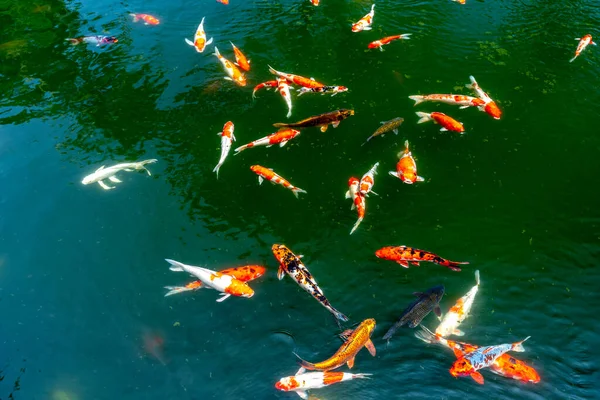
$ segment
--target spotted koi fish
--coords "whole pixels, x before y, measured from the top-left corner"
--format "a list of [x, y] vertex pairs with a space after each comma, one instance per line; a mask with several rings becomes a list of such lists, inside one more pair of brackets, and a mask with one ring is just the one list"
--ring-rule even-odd
[[267, 81], [259, 84], [255, 86], [253, 92], [252, 97], [254, 98], [256, 97], [255, 94], [258, 90], [265, 88], [267, 88], [267, 90], [270, 88], [276, 88], [278, 87], [278, 83], [277, 80], [270, 80], [272, 81]]
[[230, 40], [230, 44], [231, 44], [233, 48], [234, 54], [236, 60], [235, 64], [245, 71], [250, 71], [250, 62], [238, 47], [236, 47]]
[[461, 133], [465, 132], [463, 124], [459, 122], [445, 114], [438, 112], [427, 113], [423, 112], [416, 112], [417, 116], [421, 118], [416, 122], [419, 124], [430, 121], [435, 121], [433, 122], [442, 126], [441, 131], [453, 131]]
[[302, 87], [298, 89], [298, 97], [306, 93], [321, 93], [322, 95], [331, 93], [332, 97], [339, 93], [348, 91], [348, 88], [344, 86], [321, 86], [323, 87], [312, 88]]
[[281, 72], [276, 70], [269, 65], [269, 72], [282, 78], [283, 78], [296, 85], [308, 88], [317, 88], [325, 86], [324, 84], [318, 82], [312, 78], [307, 78], [297, 75]]
[[339, 127], [340, 122], [350, 116], [354, 115], [354, 110], [342, 109], [310, 117], [294, 123], [276, 123], [272, 125], [279, 128], [285, 127], [296, 128], [316, 127], [320, 127], [321, 132], [326, 132], [330, 123], [335, 128]]
[[487, 93], [482, 90], [473, 76], [469, 76], [471, 83], [466, 85], [467, 88], [472, 89], [485, 104], [479, 107], [480, 110], [484, 111], [495, 119], [501, 119], [502, 112], [494, 101]]
[[421, 103], [426, 102], [439, 102], [452, 105], [459, 105], [461, 109], [472, 107], [480, 107], [485, 105], [485, 101], [479, 98], [464, 95], [444, 94], [432, 94], [430, 95], [417, 95], [409, 96], [409, 98], [415, 101], [415, 106]]
[[360, 181], [354, 177], [349, 178], [349, 189], [346, 193], [346, 198], [351, 198], [353, 203], [350, 210], [356, 209], [358, 214], [358, 218], [356, 222], [350, 232], [352, 235], [364, 218], [366, 210], [366, 200], [365, 196], [361, 193], [359, 189], [360, 185]]
[[217, 300], [217, 302], [222, 302], [232, 295], [234, 296], [250, 298], [254, 295], [254, 292], [246, 283], [239, 280], [232, 276], [200, 267], [188, 265], [169, 259], [165, 259], [171, 265], [170, 270], [175, 271], [184, 271], [196, 277], [202, 282], [205, 287], [214, 289], [220, 292], [222, 297]]
[[273, 145], [279, 144], [280, 147], [283, 147], [290, 140], [294, 138], [300, 134], [300, 131], [289, 128], [285, 128], [280, 130], [277, 132], [247, 144], [239, 147], [235, 149], [236, 154], [248, 148], [251, 148], [257, 146], [265, 146], [269, 147]]
[[295, 375], [282, 378], [275, 384], [275, 388], [281, 391], [294, 391], [303, 399], [308, 399], [308, 395], [306, 391], [310, 389], [317, 389], [337, 383], [357, 379], [366, 379], [373, 374], [368, 374], [362, 373], [356, 374], [341, 372], [333, 372], [329, 371], [321, 372], [313, 372], [305, 373], [306, 369], [302, 367]]
[[318, 285], [316, 281], [300, 259], [302, 256], [297, 256], [288, 248], [282, 244], [273, 244], [272, 249], [273, 253], [280, 265], [278, 271], [278, 279], [281, 281], [286, 273], [297, 282], [299, 286], [314, 297], [322, 305], [338, 319], [342, 321], [348, 321], [347, 317], [333, 307], [325, 296], [322, 290]]
[[[242, 282], [248, 282], [258, 278], [264, 274], [266, 270], [264, 267], [257, 265], [249, 265], [245, 266], [225, 269], [217, 272], [223, 274], [232, 276]], [[203, 284], [201, 280], [197, 280], [182, 286], [165, 286], [165, 289], [170, 290], [165, 295], [165, 297], [187, 291], [197, 290], [203, 288]]]
[[392, 42], [392, 41], [399, 40], [401, 39], [406, 40], [410, 39], [410, 34], [402, 34], [400, 35], [389, 36], [372, 42], [368, 45], [369, 50], [370, 49], [379, 48], [381, 52], [382, 51], [384, 50], [382, 46], [386, 45]]
[[197, 52], [201, 53], [205, 50], [206, 46], [207, 46], [213, 42], [212, 36], [207, 42], [206, 38], [206, 34], [204, 30], [203, 24], [205, 18], [203, 17], [196, 31], [193, 42], [185, 37], [185, 42], [189, 45], [195, 48]]
[[231, 63], [231, 62], [221, 55], [217, 47], [215, 46], [215, 50], [214, 54], [219, 60], [222, 64], [225, 70], [229, 76], [224, 78], [224, 79], [233, 81], [240, 86], [246, 86], [246, 78], [244, 74], [237, 68], [235, 64]]
[[160, 23], [159, 19], [151, 15], [147, 14], [140, 14], [130, 13], [132, 14], [128, 14], [133, 18], [133, 22], [135, 23], [141, 20], [144, 21], [145, 26], [146, 25], [157, 25]]
[[409, 268], [409, 263], [418, 267], [420, 262], [426, 262], [424, 261], [432, 262], [439, 265], [447, 267], [454, 271], [460, 271], [461, 269], [458, 265], [468, 264], [468, 262], [458, 262], [450, 261], [430, 252], [405, 246], [387, 246], [389, 247], [384, 247], [376, 251], [375, 255], [379, 258], [394, 261], [406, 268]]
[[480, 282], [480, 275], [478, 269], [475, 273], [476, 285], [471, 288], [465, 295], [458, 300], [454, 306], [450, 308], [449, 312], [444, 315], [442, 321], [436, 329], [436, 334], [446, 337], [450, 335], [464, 336], [463, 332], [457, 328], [468, 316], [479, 288]]
[[234, 124], [229, 120], [224, 126], [222, 132], [216, 133], [221, 136], [221, 154], [220, 159], [218, 163], [213, 170], [217, 175], [217, 180], [220, 167], [222, 166], [231, 148], [232, 142], [236, 140], [234, 134]]
[[288, 109], [287, 118], [291, 117], [292, 111], [292, 104], [290, 91], [289, 86], [286, 79], [284, 78], [278, 77], [277, 80], [278, 86], [278, 90], [279, 92], [286, 102]]
[[579, 40], [579, 42], [575, 52], [575, 56], [568, 62], [573, 62], [587, 47], [589, 45], [596, 45], [596, 44], [592, 39], [592, 35], [588, 34], [587, 33], [584, 37], [580, 38], [575, 38], [575, 40]]
[[298, 199], [298, 193], [308, 193], [304, 190], [294, 186], [289, 182], [271, 170], [273, 169], [263, 167], [259, 165], [253, 165], [249, 168], [258, 175], [259, 184], [262, 184], [263, 180], [265, 179], [275, 184], [279, 184], [286, 188], [291, 190]]
[[360, 19], [359, 21], [352, 25], [352, 32], [359, 32], [365, 30], [372, 30], [371, 26], [373, 21], [375, 4], [373, 4], [371, 8], [370, 12]]
[[398, 178], [404, 182], [404, 183], [411, 184], [415, 182], [419, 182], [424, 181], [424, 178], [417, 175], [417, 168], [416, 163], [409, 149], [409, 143], [407, 139], [405, 142], [405, 148], [404, 152], [398, 154], [400, 158], [398, 162], [396, 167], [398, 171], [389, 171], [389, 174]]
[[366, 174], [364, 174], [360, 181], [359, 188], [359, 192], [364, 196], [368, 196], [368, 193], [372, 192], [372, 193], [377, 195], [377, 193], [371, 191], [374, 184], [374, 176], [377, 172], [376, 173], [379, 163], [380, 162], [376, 162], [373, 166]]

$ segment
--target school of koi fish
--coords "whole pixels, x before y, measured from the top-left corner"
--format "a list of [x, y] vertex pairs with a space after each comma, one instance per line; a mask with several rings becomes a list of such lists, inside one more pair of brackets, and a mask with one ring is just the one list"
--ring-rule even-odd
[[[523, 344], [529, 337], [517, 342], [487, 346], [482, 346], [448, 339], [453, 335], [462, 337], [465, 333], [458, 328], [469, 315], [480, 286], [480, 272], [475, 272], [475, 285], [444, 314], [439, 306], [446, 289], [441, 285], [415, 293], [416, 299], [403, 310], [398, 321], [382, 337], [389, 342], [397, 331], [406, 324], [410, 328], [419, 327], [414, 336], [428, 344], [438, 344], [451, 350], [456, 358], [454, 362], [448, 361], [450, 375], [454, 377], [470, 376], [477, 384], [485, 384], [480, 370], [486, 369], [498, 375], [527, 383], [538, 383], [541, 377], [532, 366], [508, 353], [525, 351]], [[376, 326], [375, 318], [362, 321], [356, 328], [345, 330], [339, 335], [343, 343], [335, 353], [324, 361], [312, 363], [298, 357], [301, 367], [294, 375], [281, 378], [274, 387], [281, 391], [295, 391], [303, 400], [308, 398], [307, 391], [354, 379], [368, 379], [372, 374], [333, 371], [345, 365], [352, 369], [357, 354], [364, 346], [372, 356], [376, 356], [376, 349], [371, 338]], [[167, 296], [209, 287], [220, 293], [219, 303], [230, 297], [253, 297], [254, 291], [248, 284], [266, 273], [266, 267], [258, 265], [248, 265], [216, 271], [167, 259], [172, 271], [186, 272], [197, 280], [181, 286], [165, 286]], [[279, 281], [288, 275], [335, 317], [338, 326], [350, 318], [334, 308], [313, 276], [301, 260], [302, 255], [296, 255], [285, 244], [273, 244], [272, 252], [279, 265], [277, 275]], [[301, 129], [316, 127], [325, 132], [330, 125], [336, 129], [341, 122], [354, 114], [354, 110], [340, 109], [289, 123], [275, 123], [276, 132], [236, 148], [235, 154], [256, 146], [283, 146], [301, 134]], [[276, 78], [256, 85], [253, 89], [252, 98], [262, 89], [276, 89], [284, 99], [288, 119], [293, 114], [292, 87], [297, 86], [297, 97], [307, 93], [336, 94], [347, 92], [349, 88], [339, 85], [326, 85], [311, 78], [279, 71], [267, 64], [263, 66]], [[466, 85], [476, 95], [434, 94], [409, 96], [417, 105], [427, 102], [439, 102], [457, 106], [461, 109], [474, 107], [498, 120], [503, 113], [496, 103], [480, 86], [474, 77], [470, 76], [470, 83]], [[450, 261], [431, 252], [401, 245], [384, 247], [374, 251], [377, 258], [393, 261], [406, 269], [426, 261], [459, 272], [467, 262]], [[345, 197], [352, 201], [351, 209], [357, 212], [358, 218], [349, 233], [355, 232], [366, 215], [366, 200], [370, 193], [376, 195], [373, 190], [379, 162], [375, 163], [361, 178], [350, 176]], [[230, 42], [236, 62], [230, 62], [214, 45], [214, 54], [228, 75], [224, 78], [243, 88], [248, 84], [244, 72], [251, 71], [250, 61], [236, 45]], [[124, 163], [108, 167], [103, 166], [83, 179], [82, 184], [98, 183], [104, 190], [116, 188], [105, 184], [104, 179], [119, 184], [116, 172], [142, 170], [151, 173], [145, 166], [158, 160], [152, 159], [138, 162]], [[406, 139], [395, 170], [388, 173], [405, 184], [414, 184], [425, 180], [417, 172], [417, 165]], [[249, 169], [258, 176], [259, 185], [266, 180], [290, 190], [297, 197], [308, 192], [295, 186], [272, 169], [259, 165], [252, 165]], [[465, 132], [464, 125], [452, 117], [437, 111], [427, 112], [418, 111], [419, 124], [431, 121], [441, 126], [441, 131]], [[227, 121], [219, 135], [221, 139], [221, 152], [219, 160], [213, 171], [217, 176], [228, 156], [235, 138], [233, 121]], [[185, 42], [202, 54], [214, 40], [206, 35], [203, 17], [192, 40], [185, 38]], [[391, 132], [397, 135], [405, 119], [397, 117], [382, 124], [363, 144], [378, 136]], [[66, 39], [74, 44], [91, 43], [98, 46], [118, 43], [118, 39], [111, 36], [87, 36]], [[374, 3], [369, 12], [350, 27], [353, 33], [372, 29], [375, 12]], [[367, 48], [381, 50], [393, 41], [410, 39], [411, 33], [386, 37], [369, 43]], [[590, 45], [596, 45], [588, 33], [580, 39], [571, 63]], [[142, 21], [147, 25], [156, 25], [161, 22], [150, 14], [131, 14], [134, 22]], [[440, 321], [434, 332], [421, 324], [432, 310]], [[314, 6], [319, 6], [319, 0], [310, 0]], [[216, 0], [225, 5], [229, 4], [229, 0]], [[464, 5], [466, 0], [452, 0]]]

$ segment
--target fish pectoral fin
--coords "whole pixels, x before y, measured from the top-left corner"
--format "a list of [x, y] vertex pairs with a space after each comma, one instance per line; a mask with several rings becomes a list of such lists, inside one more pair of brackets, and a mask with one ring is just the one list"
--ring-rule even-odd
[[195, 44], [190, 40], [186, 38], [185, 37], [185, 42], [189, 45], [193, 47], [195, 47]]
[[417, 177], [416, 181], [421, 182], [425, 181], [424, 180], [424, 178], [420, 176], [417, 176]]
[[441, 310], [439, 306], [440, 305], [436, 305], [434, 309], [433, 308], [434, 313], [439, 317], [437, 318], [441, 318], [442, 314]]
[[470, 376], [479, 384], [483, 385], [484, 383], [484, 379], [480, 372], [473, 372]]
[[287, 143], [289, 141], [282, 141], [279, 146], [280, 147], [284, 147]]
[[354, 365], [355, 357], [353, 357], [347, 361], [347, 364], [348, 368], [352, 369]]
[[341, 121], [336, 121], [332, 122], [332, 124], [333, 128], [337, 128], [339, 126], [340, 122]]
[[374, 358], [376, 355], [376, 349], [372, 341], [370, 339], [365, 343], [365, 347]]
[[300, 367], [300, 369], [296, 372], [295, 376], [303, 374], [306, 370], [304, 367]]
[[439, 130], [442, 132], [448, 131], [449, 130], [443, 127]]
[[212, 37], [205, 42], [205, 46], [209, 45], [209, 44], [213, 43], [213, 39]]
[[408, 326], [411, 328], [413, 328], [417, 327], [420, 323], [422, 321], [414, 320], [410, 322]]
[[223, 79], [231, 81], [233, 81], [233, 79], [229, 77], [224, 77]]
[[470, 106], [460, 106], [459, 109], [465, 109], [469, 107]]
[[464, 332], [458, 329], [454, 329], [452, 333], [457, 336], [464, 336]]
[[403, 260], [399, 260], [396, 262], [405, 268], [409, 268], [409, 266], [407, 262]]
[[277, 276], [278, 278], [278, 280], [282, 280], [284, 278], [285, 272], [283, 268], [283, 267], [280, 266], [278, 270]]
[[344, 331], [339, 335], [341, 339], [345, 342], [349, 339], [350, 335], [354, 332], [353, 331], [352, 329], [348, 329]]
[[397, 135], [399, 134], [399, 132], [397, 128], [396, 128], [392, 130], [393, 133]]
[[320, 127], [320, 131], [322, 132], [326, 132], [328, 128], [328, 125], [324, 125]]
[[135, 170], [133, 169], [128, 168], [124, 169], [124, 171], [131, 172]]
[[99, 182], [98, 180], [98, 183], [103, 189], [108, 190], [116, 188], [113, 186], [109, 186], [105, 184], [101, 179]]
[[263, 183], [264, 179], [262, 176], [260, 176], [258, 177], [259, 185], [261, 185]]
[[121, 183], [122, 181], [118, 179], [115, 175], [108, 177], [108, 179], [112, 182], [117, 183]]
[[223, 302], [224, 301], [232, 295], [225, 293], [221, 293], [220, 295], [221, 297], [215, 301], [219, 302]]
[[308, 399], [308, 395], [306, 391], [300, 390], [296, 391], [296, 392], [301, 398], [305, 400]]

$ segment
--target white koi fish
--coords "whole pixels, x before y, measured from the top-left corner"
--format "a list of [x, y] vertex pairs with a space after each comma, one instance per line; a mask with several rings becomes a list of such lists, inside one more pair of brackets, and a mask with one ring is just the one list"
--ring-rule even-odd
[[234, 124], [229, 120], [224, 126], [222, 132], [216, 134], [221, 136], [221, 154], [220, 159], [218, 163], [213, 170], [217, 175], [218, 180], [218, 173], [220, 168], [223, 164], [230, 150], [232, 142], [236, 140], [234, 134]]
[[465, 333], [458, 329], [457, 328], [468, 316], [479, 288], [480, 282], [480, 277], [478, 269], [475, 273], [476, 285], [471, 288], [465, 295], [458, 300], [454, 306], [450, 308], [449, 312], [444, 315], [440, 324], [436, 329], [436, 333], [444, 337], [451, 335], [463, 336]]
[[291, 96], [289, 86], [286, 79], [278, 76], [277, 78], [278, 88], [279, 92], [286, 102], [288, 109], [287, 118], [291, 117], [292, 111], [292, 107]]
[[150, 159], [138, 162], [118, 164], [107, 168], [103, 165], [93, 173], [83, 178], [82, 184], [86, 185], [97, 182], [104, 190], [114, 189], [116, 187], [106, 185], [103, 181], [108, 178], [111, 182], [118, 183], [123, 182], [114, 175], [119, 172], [124, 171], [145, 170], [150, 175], [151, 175], [150, 171], [144, 165], [157, 162], [157, 159]]

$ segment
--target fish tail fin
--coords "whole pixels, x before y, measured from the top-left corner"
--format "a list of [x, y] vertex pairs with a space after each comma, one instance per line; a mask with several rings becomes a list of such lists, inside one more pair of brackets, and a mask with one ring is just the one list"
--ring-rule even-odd
[[415, 106], [423, 102], [424, 102], [424, 97], [426, 96], [418, 95], [417, 95], [408, 96], [410, 97], [408, 98], [415, 101], [414, 107]]
[[374, 10], [375, 4], [373, 4], [371, 8], [371, 12], [375, 11]]
[[575, 57], [574, 57], [568, 61], [570, 62], [570, 63], [574, 61], [577, 57], [576, 55]]
[[479, 286], [480, 284], [480, 275], [479, 270], [476, 270], [475, 273], [476, 285]]
[[184, 271], [184, 267], [183, 269], [184, 264], [174, 260], [169, 259], [165, 259], [165, 261], [166, 261], [171, 265], [169, 269], [172, 271], [180, 272]]
[[145, 167], [145, 165], [157, 162], [159, 160], [155, 159], [151, 159], [147, 160], [141, 161], [136, 164], [136, 169], [142, 169], [146, 171], [149, 176], [151, 176], [152, 175], [150, 171]]
[[268, 64], [269, 72], [276, 75], [277, 75], [277, 72], [279, 71], [277, 71], [269, 65]]
[[416, 331], [414, 335], [419, 339], [427, 343], [431, 344], [436, 342], [436, 335], [431, 331], [423, 325], [420, 325], [421, 331]]
[[235, 153], [234, 155], [240, 154], [239, 153], [247, 148], [246, 145], [244, 145], [239, 147], [235, 149], [234, 148]]
[[294, 187], [291, 189], [294, 195], [298, 198], [299, 198], [299, 193], [307, 193], [306, 191], [302, 189], [297, 187]]
[[67, 38], [66, 41], [69, 41], [71, 44], [76, 45], [82, 42], [83, 40], [79, 38]]
[[371, 376], [374, 374], [366, 373], [359, 373], [355, 374], [352, 374], [352, 379], [370, 379], [370, 375]]
[[284, 123], [276, 123], [274, 124], [273, 125], [273, 126], [279, 128], [285, 127], [288, 125]]
[[468, 88], [471, 89], [472, 89], [478, 84], [473, 76], [469, 76], [470, 82], [472, 83], [464, 85]]
[[165, 297], [184, 292], [193, 290], [195, 289], [188, 288], [184, 286], [165, 286], [164, 288], [168, 290], [169, 290], [165, 295]]
[[138, 16], [136, 14], [132, 13], [128, 14], [133, 18], [133, 22], [138, 22], [139, 20]]
[[528, 337], [521, 341], [514, 344], [513, 345], [512, 350], [518, 352], [524, 352], [525, 350], [525, 349], [522, 344], [523, 343], [528, 340], [531, 336], [528, 336]]
[[397, 330], [399, 328], [403, 325], [403, 322], [399, 321], [398, 321], [389, 329], [383, 337], [383, 339], [389, 341], [394, 334]]
[[470, 263], [466, 262], [456, 262], [444, 259], [442, 259], [442, 260], [439, 264], [448, 268], [452, 270], [453, 271], [461, 271], [460, 265], [465, 265]]
[[361, 217], [360, 216], [354, 225], [351, 231], [350, 230], [350, 235], [354, 233], [354, 232], [358, 227], [362, 221], [364, 219]]
[[298, 361], [302, 367], [308, 370], [316, 370], [315, 366], [311, 363], [304, 360], [297, 354], [294, 351], [293, 353], [298, 359]]
[[331, 307], [330, 309], [336, 318], [344, 322], [348, 321], [350, 319], [342, 313], [335, 309], [336, 308]]
[[430, 114], [423, 112], [416, 112], [417, 115], [420, 119], [416, 122], [419, 124], [430, 121], [432, 120], [432, 116], [431, 118]]
[[413, 34], [409, 33], [407, 34], [402, 34], [401, 33], [400, 38], [406, 40], [410, 39], [410, 36]]
[[218, 163], [215, 167], [212, 172], [216, 172], [217, 180], [218, 178], [219, 170], [222, 165], [221, 163]]
[[218, 57], [222, 56], [221, 55], [217, 47], [215, 46], [214, 45], [215, 52], [214, 50], [214, 55]]

